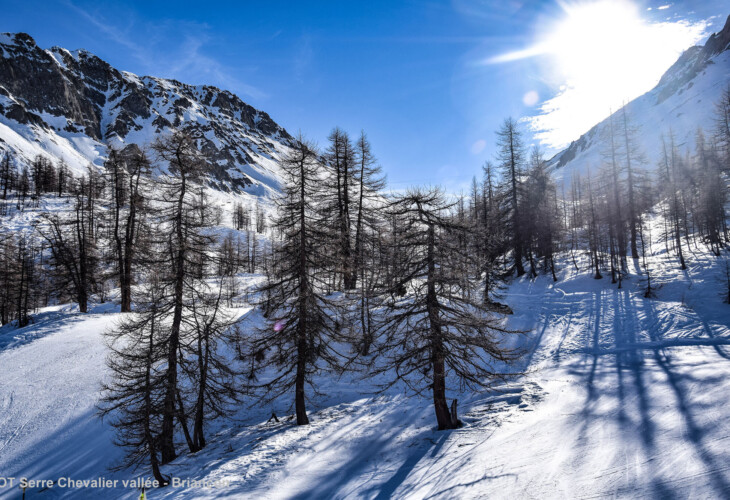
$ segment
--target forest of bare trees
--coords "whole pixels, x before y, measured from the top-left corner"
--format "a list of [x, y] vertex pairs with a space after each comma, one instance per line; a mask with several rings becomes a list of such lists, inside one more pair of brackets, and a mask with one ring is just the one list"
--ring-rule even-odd
[[[660, 158], [646, 158], [641, 149], [640, 133], [624, 110], [611, 116], [602, 135], [602, 161], [558, 185], [539, 148], [529, 149], [515, 119], [506, 119], [497, 133], [495, 163], [487, 162], [467, 195], [449, 194], [434, 186], [390, 192], [364, 131], [354, 141], [347, 132], [335, 127], [323, 149], [299, 136], [280, 162], [283, 188], [272, 209], [239, 201], [228, 208], [210, 201], [202, 166], [208, 161], [194, 136], [181, 132], [159, 139], [148, 148], [109, 149], [103, 168], [78, 176], [40, 156], [27, 166], [7, 154], [0, 160], [0, 215], [6, 221], [14, 214], [40, 212], [31, 227], [4, 227], [0, 230], [0, 322], [20, 329], [30, 324], [36, 311], [48, 305], [74, 303], [80, 315], [102, 302], [119, 302], [123, 318], [107, 336], [112, 381], [105, 387], [99, 411], [117, 430], [117, 444], [127, 451], [121, 467], [148, 465], [161, 485], [169, 481], [159, 468], [175, 459], [185, 447], [191, 454], [206, 447], [210, 423], [247, 404], [264, 404], [280, 397], [289, 399], [298, 425], [308, 425], [307, 398], [318, 391], [316, 375], [354, 370], [367, 376], [384, 375], [386, 387], [396, 384], [432, 398], [439, 430], [459, 427], [457, 402], [446, 399], [451, 390], [483, 387], [507, 374], [522, 353], [513, 340], [524, 333], [507, 329], [503, 318], [511, 312], [500, 292], [510, 279], [532, 279], [542, 275], [558, 281], [562, 264], [621, 287], [634, 268], [645, 278], [647, 299], [654, 295], [652, 270], [647, 267], [646, 219], [658, 213], [664, 225], [661, 241], [678, 268], [685, 269], [700, 243], [717, 256], [726, 256], [730, 238], [727, 222], [728, 180], [730, 173], [730, 90], [719, 101], [715, 122], [696, 132], [694, 144], [679, 144], [673, 130], [664, 131]], [[236, 313], [241, 303], [251, 303], [264, 320], [253, 328]], [[261, 276], [261, 284], [247, 289], [236, 279], [244, 274]], [[153, 175], [154, 165], [163, 165], [170, 175]]]

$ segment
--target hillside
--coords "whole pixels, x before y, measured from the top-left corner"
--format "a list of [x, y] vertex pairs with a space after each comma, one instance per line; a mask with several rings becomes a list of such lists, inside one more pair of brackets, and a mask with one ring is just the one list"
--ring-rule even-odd
[[[716, 104], [730, 83], [730, 16], [723, 29], [709, 37], [704, 46], [690, 47], [664, 74], [655, 88], [625, 105], [623, 109], [616, 110], [613, 116], [618, 124], [624, 110], [629, 120], [640, 136], [645, 168], [653, 169], [661, 154], [661, 138], [672, 132], [675, 136], [677, 143], [690, 150], [694, 149], [694, 136], [699, 127], [709, 130], [713, 128]], [[557, 178], [569, 180], [573, 172], [585, 173], [589, 169], [596, 170], [602, 164], [602, 136], [608, 125], [609, 118], [605, 118], [549, 161]]]
[[[722, 259], [713, 257], [704, 246], [694, 246], [687, 272], [679, 272], [675, 257], [666, 253], [660, 237], [663, 219], [652, 217], [649, 265], [662, 285], [655, 299], [643, 299], [642, 277], [633, 270], [620, 291], [606, 279], [595, 281], [586, 270], [576, 273], [566, 257], [559, 260], [559, 282], [544, 276], [532, 281], [523, 278], [511, 284], [504, 299], [516, 312], [509, 325], [530, 331], [522, 375], [483, 394], [450, 394], [461, 399], [464, 428], [440, 433], [433, 426], [433, 409], [428, 398], [404, 397], [400, 385], [379, 396], [372, 395], [378, 380], [350, 374], [338, 379], [323, 373], [321, 395], [312, 397], [312, 426], [293, 426], [288, 398], [243, 410], [232, 420], [221, 424], [205, 451], [180, 458], [165, 468], [172, 476], [201, 481], [230, 481], [224, 489], [173, 488], [155, 493], [155, 498], [212, 498], [227, 494], [240, 498], [464, 498], [567, 497], [610, 497], [717, 498], [730, 489], [729, 455], [722, 443], [730, 437], [730, 310], [719, 295]], [[11, 475], [44, 478], [72, 477], [76, 479], [148, 477], [148, 470], [111, 473], [105, 469], [120, 456], [111, 444], [112, 430], [95, 416], [95, 396], [105, 373], [103, 332], [118, 319], [114, 306], [97, 305], [87, 316], [76, 314], [73, 307], [51, 308], [40, 314], [35, 325], [17, 331], [8, 325], [0, 330], [0, 407], [0, 469]], [[54, 489], [43, 491], [43, 498], [75, 497], [79, 491]], [[84, 498], [109, 498], [110, 490], [83, 490]], [[136, 498], [138, 491], [119, 488], [113, 496]], [[256, 324], [261, 316], [249, 313], [244, 325]], [[1, 498], [13, 498], [17, 491], [0, 491]], [[272, 409], [282, 422], [268, 422]], [[241, 284], [251, 283], [252, 276], [240, 275]], [[251, 308], [242, 303], [241, 313]]]
[[264, 112], [254, 109], [230, 92], [206, 85], [189, 85], [176, 81], [146, 76], [142, 77], [118, 70], [88, 51], [82, 50], [70, 51], [56, 46], [47, 50], [39, 47], [28, 34], [0, 34], [0, 152], [9, 151], [15, 154], [15, 162], [28, 164], [37, 155], [43, 155], [55, 162], [63, 161], [77, 174], [84, 172], [89, 164], [100, 166], [104, 159], [106, 144], [122, 149], [131, 144], [148, 145], [157, 137], [175, 130], [183, 130], [198, 138], [199, 148], [209, 158], [208, 173], [210, 186], [223, 192], [244, 191], [262, 196], [279, 187], [276, 161], [290, 144], [291, 136]]

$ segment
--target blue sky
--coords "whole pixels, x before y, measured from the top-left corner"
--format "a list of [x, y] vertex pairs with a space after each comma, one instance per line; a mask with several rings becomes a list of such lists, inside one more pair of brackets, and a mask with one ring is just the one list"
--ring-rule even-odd
[[[173, 78], [191, 84], [210, 84], [231, 90], [295, 134], [298, 130], [323, 145], [331, 128], [337, 125], [356, 135], [364, 128], [394, 188], [416, 183], [440, 183], [453, 190], [465, 186], [494, 152], [494, 132], [505, 117], [541, 116], [546, 102], [562, 107], [563, 115], [547, 117], [553, 125], [570, 122], [575, 130], [564, 128], [562, 135], [540, 135], [548, 152], [583, 128], [570, 118], [570, 104], [581, 106], [564, 85], [575, 79], [565, 52], [584, 44], [564, 39], [560, 55], [530, 50], [563, 30], [567, 1], [488, 1], [484, 0], [331, 2], [226, 2], [148, 1], [106, 2], [78, 0], [2, 0], [0, 31], [30, 33], [42, 47], [86, 48], [120, 69], [140, 74]], [[632, 2], [643, 24], [665, 28], [663, 35], [677, 41], [676, 32], [682, 32], [681, 46], [720, 28], [730, 10], [722, 1], [654, 2]]]

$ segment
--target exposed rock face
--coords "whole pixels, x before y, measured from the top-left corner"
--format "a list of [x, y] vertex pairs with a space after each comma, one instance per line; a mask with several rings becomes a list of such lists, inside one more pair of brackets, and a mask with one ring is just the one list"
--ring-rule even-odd
[[714, 63], [713, 58], [730, 48], [730, 15], [722, 31], [711, 35], [703, 47], [695, 46], [685, 51], [675, 63], [663, 76], [658, 85], [662, 88], [657, 97], [659, 103], [676, 92], [698, 75], [709, 65]]
[[121, 148], [132, 143], [143, 145], [151, 142], [157, 135], [169, 133], [174, 129], [188, 131], [200, 138], [199, 145], [210, 160], [210, 185], [226, 191], [254, 190], [258, 185], [275, 190], [277, 183], [274, 161], [291, 143], [291, 136], [264, 112], [255, 109], [230, 92], [210, 86], [191, 86], [172, 80], [138, 76], [118, 70], [89, 52], [82, 50], [71, 52], [58, 46], [48, 50], [41, 49], [28, 34], [0, 34], [0, 149], [12, 149], [19, 157], [28, 159], [38, 153], [65, 160], [72, 165], [85, 161], [99, 164], [105, 143]]

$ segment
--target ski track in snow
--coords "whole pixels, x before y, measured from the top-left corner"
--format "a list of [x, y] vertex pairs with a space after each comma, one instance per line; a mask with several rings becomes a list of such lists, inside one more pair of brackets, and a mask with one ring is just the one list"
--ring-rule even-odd
[[[680, 272], [675, 258], [659, 240], [660, 220], [650, 223], [654, 241], [648, 261], [659, 288], [656, 299], [643, 299], [642, 280], [634, 269], [619, 291], [608, 276], [595, 281], [580, 258], [581, 272], [576, 273], [568, 256], [563, 256], [558, 283], [546, 277], [514, 281], [504, 299], [516, 311], [508, 326], [532, 331], [525, 339], [529, 350], [519, 368], [524, 374], [481, 394], [456, 394], [465, 426], [455, 431], [437, 432], [430, 398], [407, 397], [399, 387], [377, 397], [371, 393], [377, 381], [350, 374], [339, 379], [324, 373], [318, 378], [322, 395], [312, 395], [309, 407], [312, 426], [293, 426], [290, 398], [281, 398], [270, 405], [244, 409], [233, 420], [216, 424], [205, 451], [181, 457], [163, 471], [179, 478], [231, 481], [225, 489], [170, 489], [152, 492], [153, 498], [206, 498], [309, 499], [332, 498], [730, 498], [730, 344], [730, 306], [721, 303], [718, 260], [700, 247], [688, 252], [688, 271]], [[150, 475], [148, 470], [113, 472], [107, 470], [121, 455], [111, 443], [112, 430], [95, 416], [95, 406], [105, 371], [103, 332], [119, 316], [103, 304], [84, 316], [67, 307], [44, 311], [29, 328], [0, 330], [0, 476], [26, 476], [39, 479], [103, 477], [121, 479]], [[36, 497], [137, 498], [134, 490], [61, 490], [53, 487]], [[18, 490], [0, 490], [0, 498], [17, 498]], [[281, 422], [267, 422], [273, 409]], [[249, 315], [245, 321], [260, 322], [260, 315]]]

